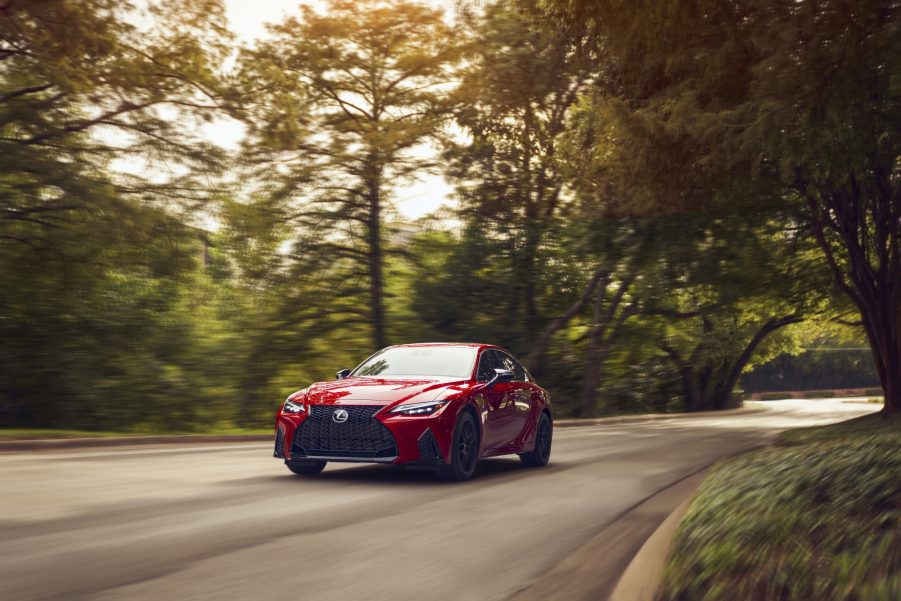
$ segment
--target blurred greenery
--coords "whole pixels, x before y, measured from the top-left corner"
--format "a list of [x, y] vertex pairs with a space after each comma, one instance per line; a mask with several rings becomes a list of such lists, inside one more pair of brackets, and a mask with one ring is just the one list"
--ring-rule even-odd
[[821, 349], [813, 348], [796, 355], [790, 354], [781, 355], [749, 372], [742, 378], [742, 388], [746, 391], [777, 390], [809, 390], [816, 387], [827, 388], [867, 388], [865, 394], [881, 394], [881, 389], [871, 387], [878, 386], [879, 381], [870, 349], [854, 348], [845, 349], [838, 347]]
[[[151, 430], [109, 431], [56, 429], [58, 428], [34, 429], [1, 428], [0, 433], [0, 440], [35, 440], [65, 438], [115, 438], [131, 436], [137, 436], [183, 434], [198, 434], [197, 430], [185, 432], [166, 430], [155, 431]], [[223, 436], [258, 435], [263, 436], [268, 436], [272, 434], [272, 427], [268, 428], [215, 428], [199, 432], [199, 434]]]
[[[875, 97], [818, 88], [805, 69], [821, 59], [805, 53], [802, 71], [753, 46], [776, 43], [752, 27], [736, 39], [756, 51], [765, 74], [743, 64], [717, 29], [729, 16], [711, 11], [717, 27], [703, 24], [709, 72], [695, 64], [693, 41], [670, 27], [696, 18], [677, 2], [668, 21], [645, 3], [628, 15], [616, 4], [521, 0], [458, 4], [455, 15], [410, 0], [332, 1], [288, 15], [254, 44], [242, 45], [228, 32], [222, 0], [5, 0], [0, 12], [0, 427], [129, 432], [199, 432], [266, 427], [284, 396], [357, 363], [386, 343], [471, 340], [502, 344], [516, 354], [551, 392], [560, 417], [731, 407], [742, 375], [777, 357], [801, 353], [812, 339], [850, 346], [870, 342], [889, 409], [899, 394], [884, 366], [894, 351], [871, 327], [880, 319], [890, 332], [900, 296], [867, 296], [899, 278], [891, 265], [878, 269], [882, 250], [898, 246], [890, 224], [897, 201], [883, 214], [864, 202], [857, 231], [872, 248], [874, 285], [834, 277], [836, 269], [857, 278], [860, 256], [847, 257], [839, 234], [818, 230], [817, 212], [848, 183], [845, 167], [861, 182], [866, 203], [898, 187], [896, 87], [884, 88], [882, 64], [892, 63], [894, 12], [885, 26], [865, 21], [877, 43], [828, 50], [828, 56], [871, 73]], [[395, 211], [404, 187], [424, 173], [442, 175], [454, 188], [455, 208], [409, 222]], [[247, 131], [240, 148], [231, 152], [210, 142], [208, 133], [232, 120]], [[770, 81], [781, 74], [803, 81], [807, 97]], [[801, 17], [783, 32], [792, 39], [813, 28]], [[663, 52], [653, 42], [654, 28], [673, 38]], [[762, 23], [767, 19], [753, 1], [745, 8]], [[852, 136], [835, 121], [860, 124]], [[786, 177], [803, 174], [805, 188]]]
[[771, 448], [719, 464], [703, 483], [678, 532], [668, 562], [659, 599], [748, 599], [819, 600], [860, 599], [888, 601], [901, 596], [901, 460], [896, 452], [901, 439], [898, 416], [888, 419], [874, 414], [834, 425], [785, 431], [780, 438], [781, 448]]

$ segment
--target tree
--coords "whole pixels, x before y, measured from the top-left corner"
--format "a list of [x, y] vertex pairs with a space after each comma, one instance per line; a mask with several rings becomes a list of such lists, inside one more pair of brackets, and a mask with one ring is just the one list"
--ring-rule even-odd
[[[261, 169], [266, 193], [295, 227], [298, 234], [294, 252], [306, 259], [319, 254], [342, 276], [334, 280], [331, 309], [371, 323], [373, 345], [387, 346], [384, 269], [385, 249], [384, 217], [395, 184], [434, 165], [423, 153], [423, 144], [439, 135], [450, 110], [446, 94], [453, 81], [453, 69], [461, 51], [441, 11], [403, 0], [329, 0], [325, 14], [304, 5], [301, 16], [270, 27], [271, 37], [243, 54], [241, 79], [244, 103], [237, 112], [251, 127], [246, 157]], [[368, 311], [361, 313], [355, 303], [339, 303], [341, 298], [354, 299], [360, 292], [358, 281], [367, 282]]]
[[[203, 178], [216, 171], [222, 154], [193, 134], [194, 128], [184, 126], [213, 116], [221, 99], [216, 68], [229, 50], [223, 10], [219, 0], [163, 0], [148, 3], [143, 25], [135, 25], [135, 7], [125, 0], [9, 0], [0, 6], [0, 231], [0, 242], [26, 245], [51, 257], [54, 246], [47, 232], [64, 226], [73, 211], [98, 211], [125, 196], [175, 207], [206, 200], [208, 188]], [[115, 162], [121, 172], [111, 178], [108, 169]]]
[[493, 239], [504, 240], [503, 259], [511, 263], [507, 302], [507, 313], [520, 322], [528, 339], [540, 326], [541, 247], [560, 209], [565, 181], [557, 154], [557, 138], [565, 129], [569, 111], [591, 79], [590, 62], [578, 42], [549, 26], [536, 0], [503, 0], [487, 5], [473, 30], [472, 52], [458, 92], [457, 122], [471, 138], [465, 143], [453, 145], [447, 152], [465, 218], [491, 231]]
[[626, 133], [636, 160], [618, 154], [633, 174], [642, 163], [652, 191], [641, 210], [693, 210], [700, 203], [737, 198], [716, 193], [742, 185], [748, 193], [743, 201], [759, 209], [790, 207], [817, 242], [838, 286], [853, 302], [860, 313], [885, 392], [885, 414], [901, 411], [901, 234], [901, 105], [897, 80], [901, 58], [901, 8], [890, 0], [868, 0], [851, 4], [836, 0], [795, 2], [683, 0], [664, 4], [648, 1], [632, 3], [551, 0], [550, 7], [579, 36], [588, 33], [605, 52], [605, 68], [615, 83], [598, 94], [597, 111], [618, 117], [607, 126]]
[[126, 0], [7, 0], [0, 4], [0, 418], [13, 424], [105, 428], [145, 423], [150, 427], [191, 427], [215, 413], [216, 403], [209, 402], [210, 373], [194, 329], [204, 323], [192, 304], [206, 292], [207, 278], [198, 271], [198, 255], [206, 236], [185, 222], [209, 197], [209, 177], [216, 174], [221, 154], [194, 133], [219, 110], [218, 66], [230, 50], [220, 1], [168, 0], [145, 3], [143, 13]]
[[697, 318], [676, 327], [667, 328], [670, 333], [660, 342], [660, 349], [675, 368], [681, 384], [685, 411], [696, 411], [728, 408], [734, 406], [732, 397], [741, 375], [756, 356], [758, 363], [774, 356], [772, 349], [768, 354], [759, 352], [774, 333], [787, 326], [801, 322], [803, 318], [795, 314], [767, 317], [767, 310], [759, 306], [742, 305], [709, 312], [700, 312]]
[[686, 410], [722, 409], [731, 405], [733, 393], [745, 369], [791, 347], [793, 339], [781, 330], [806, 319], [822, 317], [831, 292], [828, 275], [819, 261], [813, 242], [797, 229], [763, 215], [731, 215], [727, 213], [717, 217], [692, 215], [670, 218], [669, 241], [654, 270], [645, 276], [656, 281], [657, 292], [646, 299], [642, 312], [651, 322], [651, 334], [661, 352], [674, 366], [681, 385]]
[[[584, 355], [581, 364], [577, 412], [582, 417], [593, 417], [597, 409], [597, 395], [599, 387], [605, 379], [604, 366], [607, 360], [616, 350], [615, 344], [628, 320], [640, 314], [641, 300], [645, 285], [643, 281], [648, 262], [654, 259], [651, 242], [654, 238], [654, 224], [633, 219], [604, 219], [593, 204], [581, 203], [567, 211], [567, 224], [556, 233], [561, 248], [556, 250], [562, 264], [572, 261], [594, 271], [586, 280], [582, 293], [559, 316], [548, 323], [535, 340], [527, 359], [527, 365], [532, 373], [540, 373], [547, 352], [554, 336], [569, 325], [575, 319], [586, 327]], [[591, 308], [586, 318], [586, 306]]]

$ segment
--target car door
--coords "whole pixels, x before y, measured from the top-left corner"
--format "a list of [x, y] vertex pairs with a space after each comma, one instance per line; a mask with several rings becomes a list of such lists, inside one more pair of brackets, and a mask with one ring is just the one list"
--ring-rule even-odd
[[503, 368], [515, 372], [514, 381], [508, 383], [507, 398], [508, 410], [505, 416], [504, 429], [504, 437], [505, 441], [501, 444], [501, 448], [508, 449], [515, 449], [520, 447], [532, 413], [532, 386], [522, 365], [506, 352], [497, 351]]
[[[512, 393], [515, 389], [514, 382], [501, 382], [495, 384], [489, 389], [483, 391], [483, 404], [482, 408], [483, 418], [483, 451], [490, 453], [499, 449], [505, 445], [509, 439], [510, 421], [512, 419], [513, 407]], [[506, 368], [499, 352], [493, 349], [486, 349], [481, 353], [477, 377], [480, 382], [490, 381], [494, 377], [496, 369], [502, 369]]]

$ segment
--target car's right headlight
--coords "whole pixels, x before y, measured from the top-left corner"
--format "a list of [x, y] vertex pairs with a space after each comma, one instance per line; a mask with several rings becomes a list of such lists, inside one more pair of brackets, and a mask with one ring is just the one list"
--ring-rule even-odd
[[291, 414], [295, 414], [302, 413], [306, 411], [305, 405], [296, 402], [289, 399], [285, 401], [285, 402], [282, 408], [283, 413]]
[[436, 412], [448, 402], [445, 400], [439, 400], [435, 401], [423, 402], [404, 405], [400, 405], [391, 410], [390, 413], [394, 414], [409, 415], [430, 415]]

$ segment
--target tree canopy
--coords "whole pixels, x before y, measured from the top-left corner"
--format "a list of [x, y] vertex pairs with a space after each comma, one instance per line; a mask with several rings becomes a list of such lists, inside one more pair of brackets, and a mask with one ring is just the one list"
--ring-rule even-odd
[[790, 208], [794, 218], [817, 241], [838, 286], [859, 311], [886, 394], [886, 411], [901, 408], [901, 288], [901, 148], [899, 142], [901, 54], [898, 5], [894, 2], [763, 2], [752, 0], [725, 3], [689, 0], [667, 3], [564, 2], [550, 1], [551, 10], [579, 36], [590, 35], [598, 49], [607, 53], [614, 81], [598, 89], [586, 111], [590, 126], [581, 147], [599, 159], [589, 181], [606, 181], [601, 175], [612, 172], [621, 189], [643, 188], [642, 202], [623, 201], [619, 208], [624, 212], [690, 211], [724, 202], [739, 203], [762, 210]]
[[[536, 0], [461, 1], [453, 13], [416, 0], [337, 0], [297, 7], [252, 44], [232, 35], [221, 0], [0, 0], [0, 425], [151, 431], [266, 426], [283, 396], [350, 366], [390, 342], [471, 340], [504, 344], [550, 389], [559, 415], [714, 409], [734, 405], [748, 370], [771, 374], [787, 355], [846, 374], [861, 364], [857, 352], [816, 363], [807, 347], [855, 348], [867, 343], [885, 394], [885, 412], [898, 411], [901, 388], [901, 159], [899, 144], [899, 7], [888, 1], [837, 2]], [[424, 174], [442, 176], [452, 188], [451, 206], [429, 218], [411, 219], [397, 209], [402, 193]], [[236, 151], [214, 145], [210, 134], [226, 120], [238, 120], [246, 132]]]

